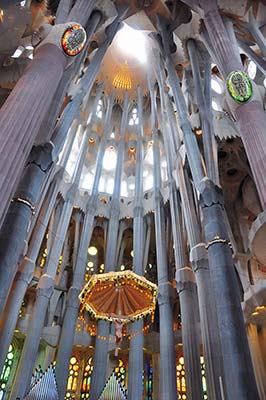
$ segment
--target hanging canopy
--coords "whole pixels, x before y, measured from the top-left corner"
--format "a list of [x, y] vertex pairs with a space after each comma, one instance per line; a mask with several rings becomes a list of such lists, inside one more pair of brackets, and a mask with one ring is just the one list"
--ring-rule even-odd
[[127, 323], [143, 317], [154, 312], [156, 303], [157, 290], [157, 286], [146, 279], [130, 271], [122, 271], [120, 272], [112, 272], [103, 274], [93, 275], [80, 294], [80, 300], [82, 304], [81, 310], [85, 309], [89, 312], [97, 319], [107, 320], [112, 322]]

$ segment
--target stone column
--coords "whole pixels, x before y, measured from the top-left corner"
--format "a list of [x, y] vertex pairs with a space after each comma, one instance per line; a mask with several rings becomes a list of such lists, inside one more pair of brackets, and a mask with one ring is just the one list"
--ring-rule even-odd
[[8, 301], [4, 311], [3, 316], [0, 322], [0, 341], [1, 345], [0, 358], [0, 371], [2, 371], [5, 361], [9, 346], [12, 340], [18, 317], [19, 313], [23, 300], [25, 294], [33, 275], [35, 264], [29, 259], [25, 257], [16, 275], [9, 297], [9, 301]]
[[78, 212], [74, 214], [75, 226], [74, 243], [73, 253], [72, 260], [73, 265], [76, 265], [76, 262], [79, 245], [80, 237], [80, 226], [81, 218], [81, 214], [78, 210]]
[[176, 271], [177, 290], [179, 294], [180, 304], [182, 315], [182, 338], [184, 355], [187, 390], [187, 398], [193, 400], [202, 400], [203, 396], [202, 387], [200, 361], [200, 353], [199, 330], [199, 322], [197, 319], [197, 299], [196, 284], [193, 272], [191, 268], [185, 267]]
[[11, 399], [23, 398], [29, 389], [32, 373], [37, 355], [38, 351], [39, 341], [41, 336], [49, 300], [53, 292], [54, 284], [54, 280], [48, 275], [43, 275], [38, 283], [37, 292], [37, 296], [33, 311], [31, 320], [23, 348], [11, 395]]
[[[201, 159], [195, 135], [191, 136], [191, 129], [187, 117], [187, 111], [177, 75], [171, 60], [170, 51], [166, 28], [161, 24], [166, 61], [166, 65], [169, 73], [169, 80], [172, 86], [175, 102], [177, 106], [181, 125], [184, 135], [184, 139], [190, 167], [196, 189], [201, 193], [201, 206], [204, 218], [203, 225], [205, 233], [206, 241], [211, 243], [210, 247], [207, 242], [211, 279], [215, 298], [218, 299], [217, 304], [218, 325], [221, 339], [221, 347], [223, 350], [223, 364], [225, 376], [225, 380], [224, 385], [228, 386], [228, 396], [233, 398], [250, 399], [258, 399], [255, 380], [252, 368], [245, 330], [239, 295], [236, 289], [237, 285], [232, 258], [231, 250], [228, 243], [228, 239], [224, 217], [221, 192], [219, 188], [215, 187], [213, 183], [204, 177], [201, 163]], [[210, 5], [215, 4], [210, 1]]]
[[209, 269], [208, 255], [204, 243], [200, 243], [190, 249], [190, 260], [196, 278], [201, 326], [201, 332], [202, 338], [207, 385], [207, 391], [209, 399], [221, 399], [220, 384], [219, 379], [223, 377], [222, 370], [222, 363], [220, 339], [216, 313], [216, 303], [212, 297], [211, 284]]
[[32, 217], [40, 191], [40, 186], [39, 182], [42, 182], [45, 175], [50, 168], [52, 163], [52, 145], [48, 144], [43, 146], [34, 147], [32, 151], [26, 167], [24, 173], [13, 200], [10, 206], [0, 233], [1, 246], [0, 251], [0, 317], [3, 311], [7, 297], [17, 270], [17, 264], [25, 246], [26, 237], [29, 227], [29, 222]]
[[[128, 97], [127, 93], [124, 100], [122, 117], [121, 122], [119, 151], [117, 161], [115, 177], [115, 185], [111, 203], [110, 206], [110, 216], [107, 235], [106, 245], [105, 268], [105, 272], [114, 271], [116, 258], [116, 244], [118, 235], [120, 207], [119, 204], [122, 170], [124, 155], [124, 141], [128, 112]], [[97, 335], [95, 343], [94, 360], [94, 366], [91, 385], [91, 397], [97, 399], [100, 395], [106, 382], [106, 375], [109, 337], [110, 323], [105, 321], [98, 321], [97, 331]], [[113, 99], [111, 99], [110, 104], [113, 105]], [[109, 126], [105, 126], [104, 128], [109, 130]], [[103, 341], [102, 336], [107, 339]]]
[[66, 387], [69, 371], [69, 361], [71, 357], [74, 338], [76, 329], [76, 325], [78, 316], [80, 303], [78, 296], [80, 292], [80, 289], [72, 286], [68, 292], [67, 305], [60, 337], [56, 363], [56, 371], [57, 385], [59, 396], [59, 400], [64, 400], [65, 397]]
[[82, 287], [87, 263], [87, 251], [93, 230], [95, 204], [89, 204], [87, 210], [83, 224], [83, 227], [77, 257], [76, 264], [74, 268], [74, 274], [72, 286], [69, 290], [67, 305], [60, 337], [59, 341], [56, 365], [56, 374], [59, 396], [59, 400], [64, 399], [66, 388], [69, 371], [69, 361], [71, 357], [74, 340], [76, 325], [78, 317], [80, 303], [78, 297]]
[[247, 333], [248, 339], [251, 355], [253, 365], [255, 373], [255, 376], [257, 384], [259, 395], [260, 400], [262, 400], [266, 398], [266, 387], [265, 376], [266, 378], [262, 355], [259, 342], [258, 335], [257, 326], [252, 324], [248, 324], [247, 327]]
[[[264, 209], [266, 205], [266, 139], [264, 129], [266, 122], [266, 118], [262, 103], [256, 93], [256, 85], [252, 81], [253, 91], [253, 96], [250, 101], [240, 104], [234, 101], [228, 93], [227, 99], [230, 111], [234, 116], [236, 120], [236, 125], [243, 142], [245, 149], [251, 168], [262, 205]], [[226, 80], [232, 71], [243, 71], [243, 66], [239, 60], [239, 56], [235, 53], [235, 49], [227, 31], [218, 9], [216, 2], [205, 1], [201, 1], [204, 14], [203, 18], [209, 35], [210, 41], [215, 52], [218, 64], [218, 68], [224, 71], [224, 77]]]
[[[133, 249], [134, 253], [133, 264], [133, 271], [141, 276], [143, 275], [144, 239], [143, 203], [142, 205], [143, 193], [143, 146], [142, 142], [143, 138], [143, 100], [141, 88], [138, 88], [138, 116], [139, 120], [138, 129], [138, 135], [136, 153], [135, 193], [133, 229]], [[144, 342], [143, 333], [139, 333], [135, 336], [131, 337], [130, 343], [129, 360], [128, 385], [128, 396], [129, 400], [133, 400], [137, 398], [141, 399], [143, 391], [142, 379], [143, 361], [143, 346]], [[143, 319], [142, 319], [131, 324], [131, 334], [142, 331], [143, 327]]]
[[[70, 84], [72, 79], [75, 77], [77, 69], [84, 60], [84, 56], [86, 57], [87, 52], [90, 42], [91, 38], [95, 31], [103, 15], [98, 10], [91, 13], [93, 14], [84, 14], [83, 19], [87, 18], [85, 25], [84, 23], [84, 28], [88, 24], [88, 29], [86, 29], [87, 37], [87, 42], [84, 48], [84, 51], [75, 58], [73, 63], [70, 67], [65, 70], [62, 78], [60, 82], [56, 93], [52, 100], [52, 102], [45, 118], [43, 121], [36, 139], [37, 143], [43, 143], [50, 140], [52, 132], [56, 123], [59, 114], [68, 88]], [[55, 22], [58, 24], [59, 23], [56, 18]], [[78, 23], [80, 21], [77, 19]]]
[[245, 400], [256, 400], [259, 398], [252, 366], [243, 317], [237, 284], [236, 276], [232, 259], [232, 252], [228, 238], [226, 226], [224, 219], [222, 193], [221, 189], [216, 186], [210, 181], [206, 179], [202, 182], [200, 198], [201, 206], [203, 214], [203, 223], [207, 244], [211, 281], [213, 287], [215, 298], [220, 300], [216, 302], [218, 321], [218, 328], [220, 335], [225, 381], [223, 382], [228, 398], [237, 398]]
[[58, 182], [56, 178], [52, 184], [45, 203], [41, 210], [30, 240], [27, 254], [23, 259], [21, 263], [12, 287], [1, 319], [0, 328], [0, 339], [1, 343], [0, 362], [0, 371], [2, 369], [8, 349], [12, 339], [14, 330], [16, 326], [18, 316], [21, 305], [29, 283], [34, 272], [36, 262], [42, 242], [48, 223], [55, 201], [58, 191]]
[[[217, 150], [215, 141], [215, 137], [213, 133], [213, 116], [211, 110], [208, 109], [207, 103], [205, 99], [205, 95], [202, 84], [202, 80], [198, 58], [198, 54], [195, 40], [190, 39], [187, 43], [187, 47], [188, 51], [190, 57], [196, 96], [199, 109], [201, 123], [203, 143], [204, 149], [204, 157], [205, 159], [207, 176], [214, 182], [217, 183], [219, 182], [218, 166], [217, 154]], [[205, 83], [208, 73], [211, 74], [206, 67], [208, 66], [205, 61]], [[210, 85], [211, 81], [207, 79], [209, 87]], [[204, 58], [206, 59], [206, 54]]]
[[164, 212], [163, 203], [160, 191], [160, 159], [158, 137], [158, 132], [156, 131], [153, 136], [154, 138], [154, 181], [155, 203], [155, 227], [156, 249], [157, 264], [158, 284], [158, 298], [160, 321], [160, 400], [177, 400], [176, 375], [176, 362], [173, 331], [173, 313], [171, 301], [171, 292], [172, 286], [169, 280], [167, 263], [166, 250], [163, 238], [165, 226], [164, 225]]
[[0, 196], [1, 203], [0, 222], [1, 227], [9, 203], [15, 191], [15, 185], [20, 177], [20, 173], [26, 160], [34, 141], [41, 123], [48, 109], [54, 95], [67, 63], [67, 57], [57, 43], [53, 45], [52, 41], [56, 36], [61, 35], [66, 26], [60, 25], [58, 31], [54, 28], [50, 44], [48, 37], [46, 43], [38, 48], [34, 58], [19, 80], [6, 101], [0, 111], [1, 138], [0, 143], [3, 155], [0, 162], [0, 168], [1, 172], [0, 183], [2, 189]]
[[[92, 194], [87, 205], [87, 209], [83, 225], [81, 237], [77, 255], [76, 264], [74, 268], [74, 274], [72, 286], [70, 292], [64, 317], [64, 320], [59, 341], [58, 351], [56, 365], [56, 375], [58, 384], [59, 398], [64, 399], [69, 371], [69, 361], [72, 354], [73, 342], [74, 344], [75, 331], [79, 309], [76, 304], [79, 303], [78, 296], [82, 287], [87, 263], [87, 250], [90, 243], [92, 232], [93, 230], [94, 216], [96, 209], [96, 204], [97, 198], [95, 194]], [[96, 175], [101, 176], [97, 171], [102, 169], [102, 156], [104, 152], [105, 143], [99, 147], [96, 169]], [[94, 180], [92, 191], [93, 193], [97, 192], [99, 181]], [[102, 141], [104, 141], [105, 136], [103, 135]], [[111, 118], [111, 108], [109, 118]], [[99, 152], [101, 156], [99, 160]]]

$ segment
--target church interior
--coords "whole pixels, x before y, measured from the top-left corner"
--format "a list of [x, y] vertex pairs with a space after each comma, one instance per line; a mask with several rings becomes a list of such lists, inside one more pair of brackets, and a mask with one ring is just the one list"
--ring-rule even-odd
[[266, 1], [259, 0], [0, 0], [0, 400], [266, 400]]

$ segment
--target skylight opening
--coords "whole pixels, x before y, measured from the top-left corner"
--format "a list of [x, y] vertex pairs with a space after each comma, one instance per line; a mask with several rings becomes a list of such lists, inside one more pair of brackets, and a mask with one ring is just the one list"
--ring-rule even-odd
[[124, 54], [132, 57], [132, 53], [137, 58], [140, 63], [146, 63], [147, 57], [145, 46], [145, 37], [143, 33], [130, 27], [128, 24], [124, 24], [122, 29], [118, 32], [117, 37], [117, 43], [120, 49]]

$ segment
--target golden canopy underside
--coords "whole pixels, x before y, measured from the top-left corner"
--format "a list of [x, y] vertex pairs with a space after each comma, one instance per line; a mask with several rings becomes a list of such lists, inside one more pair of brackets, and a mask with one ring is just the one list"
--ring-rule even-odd
[[82, 304], [82, 312], [85, 308], [89, 312], [96, 318], [111, 321], [115, 321], [123, 323], [127, 323], [143, 317], [149, 314], [153, 313], [156, 304], [157, 286], [144, 278], [130, 271], [124, 271], [120, 272], [112, 272], [104, 274], [93, 275], [82, 291], [79, 297]]

